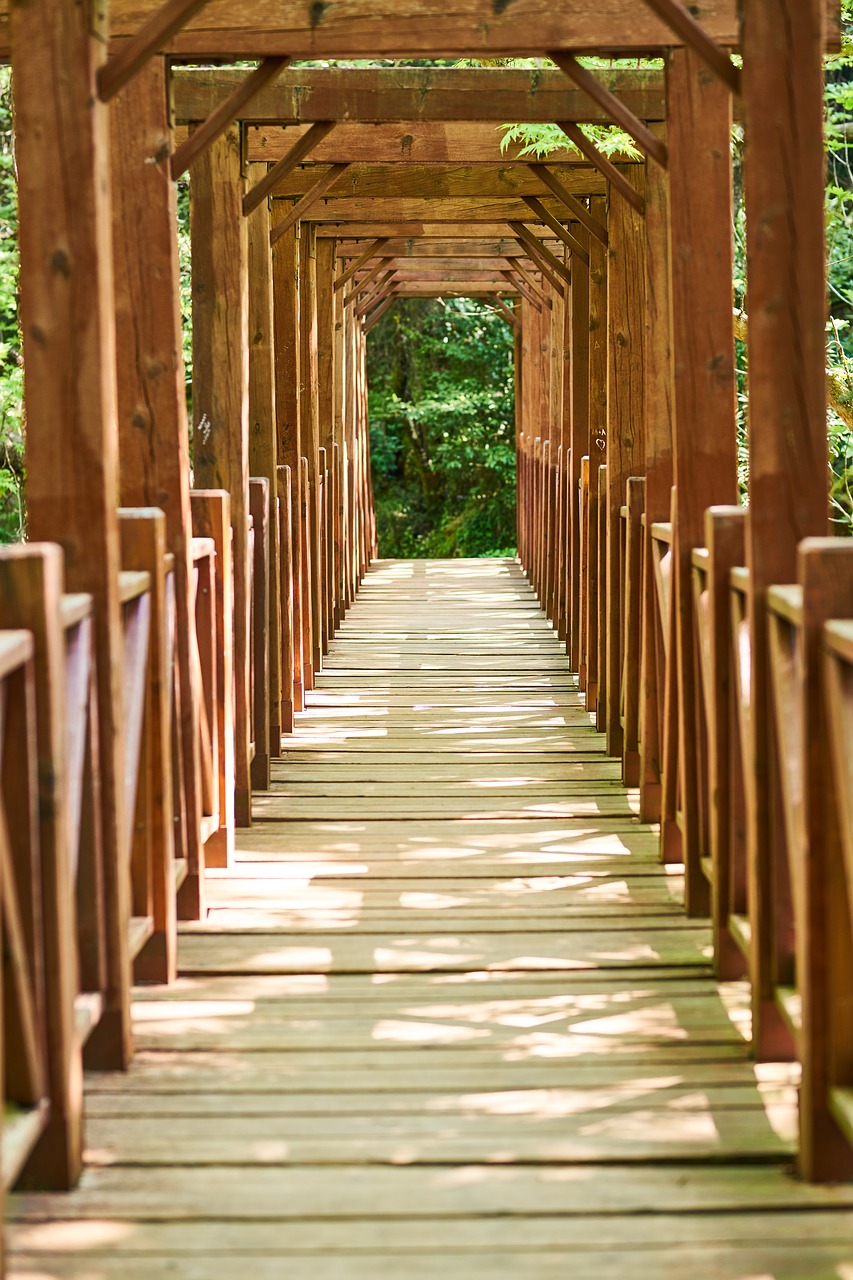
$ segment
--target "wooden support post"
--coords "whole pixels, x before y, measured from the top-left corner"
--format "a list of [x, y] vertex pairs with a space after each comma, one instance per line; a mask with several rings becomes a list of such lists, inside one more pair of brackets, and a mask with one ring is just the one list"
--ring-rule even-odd
[[[275, 509], [277, 490], [277, 464], [275, 385], [275, 343], [271, 253], [269, 246], [269, 209], [267, 201], [260, 201], [248, 219], [249, 357], [249, 444], [248, 465], [250, 477], [266, 477], [270, 487], [269, 539], [270, 571], [268, 661], [269, 665], [270, 753], [274, 757], [280, 754], [281, 658], [280, 617], [279, 524]], [[257, 180], [263, 164], [248, 165], [248, 177]]]
[[343, 417], [345, 394], [345, 362], [343, 294], [336, 287], [335, 300], [333, 357], [334, 361], [333, 396], [333, 462], [335, 473], [334, 549], [335, 555], [334, 584], [335, 626], [340, 626], [346, 607], [346, 600], [344, 580], [344, 516], [346, 500], [346, 485]]
[[248, 229], [241, 210], [242, 185], [239, 130], [232, 126], [199, 157], [192, 170], [191, 197], [193, 340], [194, 483], [198, 488], [225, 489], [230, 495], [233, 538], [234, 602], [234, 700], [235, 822], [242, 827], [251, 824], [249, 652], [248, 443]]
[[[699, 822], [698, 681], [696, 629], [692, 592], [691, 551], [704, 543], [704, 511], [712, 505], [733, 505], [737, 498], [736, 417], [733, 321], [731, 301], [732, 241], [729, 223], [732, 198], [730, 153], [731, 97], [724, 84], [710, 76], [696, 54], [686, 49], [672, 50], [667, 67], [671, 194], [674, 402], [675, 408], [674, 456], [675, 506], [672, 601], [676, 632], [679, 795], [681, 814], [681, 850], [686, 872], [685, 902], [689, 914], [706, 914], [710, 905], [708, 882], [702, 871]], [[664, 848], [666, 858], [677, 856], [674, 849]]]
[[175, 825], [181, 839], [175, 855], [187, 861], [188, 874], [180, 890], [179, 913], [182, 918], [203, 919], [204, 856], [201, 835], [202, 804], [198, 728], [199, 692], [191, 661], [195, 622], [192, 585], [189, 446], [179, 289], [176, 194], [165, 158], [170, 137], [167, 72], [163, 58], [155, 58], [117, 95], [110, 109], [113, 188], [113, 257], [115, 269], [120, 501], [127, 507], [158, 506], [166, 512], [166, 549], [173, 554], [176, 620], [175, 655], [178, 671], [179, 794], [183, 797], [183, 821]]
[[[666, 522], [670, 519], [673, 475], [673, 399], [671, 331], [669, 176], [666, 171], [657, 166], [648, 168], [645, 199], [646, 275], [644, 403], [646, 465], [643, 592], [639, 710], [641, 818], [651, 823], [661, 819], [661, 784], [664, 766], [664, 729], [658, 709], [664, 704], [662, 684], [666, 668], [664, 641], [658, 621], [658, 608], [651, 532], [653, 524]], [[675, 725], [668, 739], [676, 744]]]
[[[750, 574], [749, 616], [751, 648], [750, 673], [752, 739], [746, 750], [747, 847], [752, 944], [754, 1039], [759, 1058], [772, 1058], [785, 1051], [787, 1039], [777, 1017], [772, 992], [774, 861], [771, 780], [771, 738], [766, 607], [767, 587], [795, 581], [797, 546], [804, 537], [825, 535], [828, 527], [827, 450], [825, 412], [825, 313], [823, 94], [824, 6], [820, 0], [745, 0], [742, 9], [743, 92], [745, 121], [744, 185], [747, 217], [750, 426], [750, 479], [746, 559]], [[805, 1160], [805, 1176], [817, 1176], [817, 1163]]]
[[254, 755], [251, 764], [251, 785], [254, 790], [268, 790], [270, 785], [270, 755], [269, 608], [271, 568], [269, 550], [271, 540], [270, 517], [270, 485], [267, 477], [252, 477], [249, 482], [254, 552], [252, 582], [252, 631], [251, 635], [253, 680], [252, 685]]
[[622, 777], [626, 786], [635, 787], [639, 785], [640, 774], [639, 727], [640, 663], [643, 562], [642, 518], [645, 500], [645, 477], [631, 476], [628, 480], [626, 490], [626, 514], [624, 525], [623, 597], [621, 699], [623, 730]]
[[311, 499], [307, 512], [310, 553], [311, 577], [303, 589], [311, 620], [313, 672], [315, 676], [322, 669], [323, 647], [323, 579], [321, 547], [321, 491], [319, 467], [318, 344], [317, 288], [317, 238], [314, 224], [302, 223], [300, 229], [299, 273], [300, 349], [300, 440], [302, 455], [307, 461], [307, 478], [310, 485]]
[[63, 584], [63, 558], [58, 546], [31, 543], [4, 549], [0, 561], [0, 623], [5, 628], [24, 628], [32, 632], [35, 649], [36, 710], [38, 778], [39, 897], [41, 904], [44, 957], [44, 1007], [47, 1030], [45, 1049], [50, 1107], [49, 1120], [24, 1170], [24, 1186], [71, 1189], [82, 1169], [83, 1070], [80, 1043], [74, 1018], [79, 979], [74, 881], [74, 854], [69, 842], [66, 716], [66, 673], [65, 642], [60, 613]]
[[[293, 679], [293, 710], [298, 713], [304, 709], [304, 692], [310, 685], [311, 655], [303, 650], [302, 595], [301, 505], [299, 401], [300, 397], [299, 252], [298, 228], [291, 227], [276, 243], [272, 255], [272, 266], [274, 299], [277, 449], [280, 478], [282, 465], [289, 467], [290, 483], [293, 588], [291, 605], [292, 613], [291, 643]], [[271, 209], [273, 224], [282, 205], [274, 201]], [[309, 682], [306, 686], [306, 666], [309, 671]], [[285, 494], [280, 491], [280, 498], [283, 503]], [[283, 668], [288, 659], [283, 655]]]
[[100, 800], [109, 919], [107, 1008], [88, 1047], [92, 1062], [110, 1068], [126, 1067], [131, 1055], [129, 976], [129, 865], [124, 808], [123, 640], [120, 615], [115, 356], [106, 108], [97, 102], [96, 75], [105, 47], [104, 31], [90, 25], [94, 15], [71, 0], [35, 0], [10, 12], [18, 171], [21, 313], [25, 357], [27, 500], [30, 539], [59, 542], [65, 550], [67, 583], [72, 591], [90, 591], [94, 599], [97, 660]]
[[[634, 204], [616, 195], [612, 200], [609, 219], [608, 284], [607, 529], [605, 599], [607, 641], [606, 726], [608, 755], [622, 755], [623, 738], [620, 717], [621, 662], [620, 647], [622, 603], [620, 593], [620, 512], [625, 502], [628, 477], [644, 474], [644, 367], [643, 334], [645, 300], [644, 223]], [[637, 193], [644, 182], [644, 170], [636, 165], [626, 171]]]
[[[581, 461], [588, 451], [590, 412], [590, 266], [577, 255], [573, 260], [569, 321], [567, 335], [570, 357], [567, 375], [569, 379], [570, 431], [569, 455], [571, 462], [567, 495], [569, 516], [567, 533], [569, 553], [567, 650], [571, 669], [578, 672], [580, 664], [581, 615], [580, 602], [581, 560], [580, 481]], [[585, 228], [579, 228], [578, 235], [586, 248], [590, 245], [589, 235]]]
[[316, 259], [317, 362], [317, 392], [319, 444], [325, 455], [325, 468], [328, 472], [328, 482], [325, 489], [322, 516], [326, 553], [324, 557], [322, 581], [322, 596], [324, 620], [323, 631], [323, 654], [327, 653], [330, 640], [334, 633], [334, 534], [333, 523], [336, 480], [333, 455], [335, 400], [335, 321], [336, 301], [334, 275], [335, 268], [336, 242], [332, 237], [324, 237], [317, 240]]
[[[607, 285], [608, 258], [606, 246], [600, 239], [592, 238], [590, 242], [589, 293], [589, 390], [588, 394], [589, 436], [585, 452], [590, 456], [589, 479], [589, 518], [586, 536], [586, 550], [588, 567], [587, 626], [586, 650], [587, 656], [586, 706], [589, 711], [597, 711], [599, 695], [599, 629], [603, 630], [603, 585], [598, 571], [599, 491], [600, 467], [606, 462], [607, 446], [607, 360], [608, 356]], [[607, 200], [597, 196], [591, 202], [590, 212], [602, 226], [607, 222]]]
[[284, 734], [292, 734], [294, 726], [294, 550], [292, 481], [290, 466], [283, 465], [278, 468], [277, 486], [279, 497], [278, 517], [279, 521], [281, 627], [280, 631], [282, 672], [281, 693], [281, 727]]

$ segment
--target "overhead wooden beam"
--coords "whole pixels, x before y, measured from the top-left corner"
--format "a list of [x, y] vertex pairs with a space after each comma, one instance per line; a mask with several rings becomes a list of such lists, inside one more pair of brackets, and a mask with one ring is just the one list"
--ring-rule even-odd
[[[302, 67], [288, 71], [242, 109], [240, 119], [250, 124], [277, 123], [290, 126], [329, 119], [345, 122], [345, 127], [415, 121], [428, 128], [432, 122], [532, 122], [571, 119], [604, 123], [608, 117], [557, 70], [512, 68]], [[176, 67], [172, 73], [173, 114], [178, 124], [203, 120], [231, 93], [242, 73], [232, 68]], [[600, 71], [601, 81], [642, 120], [665, 120], [664, 78], [660, 70], [619, 67]], [[410, 147], [417, 159], [419, 134], [410, 138]]]
[[591, 140], [587, 138], [579, 126], [571, 122], [558, 122], [559, 126], [615, 189], [640, 213], [644, 213], [644, 199], [607, 157], [603, 155]]
[[495, 298], [492, 305], [492, 309], [495, 310], [504, 317], [516, 333], [521, 333], [521, 324], [512, 309], [506, 305], [503, 300], [499, 298]]
[[151, 56], [158, 52], [209, 0], [167, 0], [142, 26], [134, 36], [127, 40], [111, 58], [99, 68], [96, 77], [98, 96], [102, 102], [107, 102], [141, 69]]
[[[428, 217], [408, 217], [396, 218], [387, 216], [385, 202], [375, 212], [378, 216], [364, 216], [361, 210], [355, 218], [338, 217], [334, 221], [317, 223], [317, 235], [349, 240], [370, 240], [382, 236], [409, 243], [433, 241], [481, 243], [486, 240], [506, 242], [508, 236], [507, 223], [509, 217], [526, 218], [528, 210], [518, 202], [519, 214], [505, 214], [503, 201], [497, 211], [504, 214], [503, 218], [494, 217], [488, 222], [462, 220], [461, 214], [455, 221], [444, 222]], [[554, 236], [537, 225], [533, 232], [541, 232], [540, 237], [545, 243], [557, 244]], [[279, 206], [282, 202], [274, 201], [274, 206]], [[518, 244], [514, 236], [511, 244]]]
[[335, 127], [335, 121], [325, 121], [312, 124], [308, 131], [294, 145], [289, 152], [270, 168], [266, 175], [247, 192], [243, 200], [243, 212], [246, 216], [261, 203], [283, 178], [305, 159], [311, 152]]
[[230, 97], [220, 104], [214, 111], [187, 139], [172, 155], [170, 166], [172, 179], [177, 180], [209, 145], [221, 136], [238, 115], [241, 107], [285, 68], [290, 61], [290, 57], [267, 57], [235, 88]]
[[[312, 154], [311, 163], [328, 164], [344, 161], [362, 166], [391, 165], [397, 171], [434, 165], [461, 166], [489, 165], [503, 172], [507, 180], [513, 179], [512, 169], [525, 167], [530, 159], [519, 142], [502, 146], [502, 134], [492, 121], [421, 121], [416, 118], [380, 124], [354, 123], [348, 120], [340, 121], [334, 134], [320, 143]], [[304, 124], [283, 126], [277, 123], [246, 126], [246, 159], [251, 162], [273, 163], [287, 154], [295, 142], [311, 126]], [[577, 156], [569, 142], [557, 142], [558, 149], [548, 155], [548, 164], [570, 176], [572, 167], [586, 168], [588, 162]], [[176, 145], [182, 141], [188, 126], [182, 125], [175, 130]], [[642, 162], [640, 157], [625, 155], [625, 161]], [[552, 119], [574, 118], [556, 115]], [[497, 86], [493, 92], [500, 97]]]
[[[328, 223], [348, 229], [348, 224], [373, 224], [377, 229], [367, 233], [375, 236], [389, 234], [385, 226], [407, 222], [419, 224], [468, 223], [468, 235], [475, 234], [475, 223], [495, 225], [512, 221], [531, 221], [531, 213], [522, 198], [478, 197], [450, 197], [412, 198], [397, 195], [338, 198], [338, 192], [335, 188], [323, 202], [300, 216], [318, 224]], [[562, 206], [547, 197], [544, 202], [556, 215], [562, 212]], [[555, 238], [549, 229], [546, 239]], [[332, 185], [324, 180], [322, 189]], [[601, 181], [602, 195], [606, 184]], [[335, 174], [332, 179], [336, 182], [339, 175]], [[281, 203], [276, 197], [273, 204]]]
[[562, 202], [582, 225], [601, 243], [606, 246], [608, 242], [607, 230], [589, 211], [583, 203], [567, 190], [546, 164], [531, 163], [528, 168], [556, 198]]
[[666, 169], [667, 153], [665, 144], [653, 134], [644, 122], [638, 118], [588, 69], [582, 66], [574, 55], [555, 51], [548, 56], [585, 92], [632, 138], [644, 153]]
[[370, 271], [362, 280], [357, 282], [349, 293], [345, 295], [344, 302], [345, 306], [351, 304], [357, 296], [370, 286], [379, 275], [394, 263], [393, 257], [383, 257], [376, 263]]
[[331, 187], [349, 166], [345, 164], [333, 165], [329, 170], [312, 188], [271, 231], [270, 240], [271, 246], [292, 226], [302, 219], [310, 209]]
[[589, 265], [589, 254], [577, 238], [572, 235], [563, 225], [542, 203], [538, 198], [525, 196], [524, 201], [536, 216], [540, 220], [550, 227], [561, 241], [570, 249], [573, 254], [577, 254], [585, 264]]
[[[561, 280], [551, 269], [547, 263], [538, 253], [531, 248], [529, 251], [531, 257], [541, 271], [544, 278], [548, 280], [557, 293], [559, 297], [565, 298], [565, 289]], [[519, 237], [519, 244], [524, 243]]]
[[379, 253], [389, 242], [389, 237], [379, 237], [334, 281], [334, 292], [339, 291], [369, 261]]
[[567, 284], [571, 284], [571, 272], [551, 251], [541, 244], [524, 223], [514, 221], [509, 224], [518, 238], [530, 248], [550, 270], [563, 280]]
[[733, 62], [728, 52], [711, 37], [690, 11], [678, 0], [645, 0], [645, 2], [684, 44], [693, 50], [704, 64], [725, 84], [735, 96], [741, 93], [741, 71]]

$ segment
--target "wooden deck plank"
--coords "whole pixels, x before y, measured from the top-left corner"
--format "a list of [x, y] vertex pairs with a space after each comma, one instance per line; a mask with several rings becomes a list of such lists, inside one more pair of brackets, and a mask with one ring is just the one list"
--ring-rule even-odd
[[130, 1071], [87, 1078], [87, 1169], [77, 1192], [16, 1197], [10, 1275], [17, 1280], [196, 1280], [310, 1276], [312, 1280], [435, 1280], [519, 1280], [552, 1275], [611, 1280], [830, 1279], [853, 1276], [853, 1187], [807, 1187], [791, 1177], [798, 1071], [789, 1064], [754, 1064], [745, 1042], [750, 997], [746, 984], [713, 981], [708, 926], [682, 915], [683, 875], [659, 862], [657, 830], [637, 821], [635, 793], [625, 792], [567, 672], [564, 654], [514, 562], [377, 562], [273, 771], [273, 790], [255, 800], [255, 826], [239, 833], [235, 869], [209, 875], [209, 917], [180, 933], [180, 980], [171, 988], [139, 987], [134, 1002], [137, 1054]]

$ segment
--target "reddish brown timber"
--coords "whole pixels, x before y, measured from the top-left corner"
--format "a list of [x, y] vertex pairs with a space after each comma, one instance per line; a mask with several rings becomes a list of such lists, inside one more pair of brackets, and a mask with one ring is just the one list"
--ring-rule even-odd
[[[606, 123], [607, 117], [586, 95], [568, 84], [563, 73], [552, 69], [523, 70], [518, 68], [346, 68], [290, 68], [243, 106], [238, 118], [246, 122], [287, 125], [337, 119], [345, 133], [354, 125], [404, 122], [492, 122], [545, 122], [561, 119]], [[244, 74], [236, 69], [177, 67], [172, 72], [174, 115], [178, 124], [203, 120], [231, 93]], [[616, 68], [599, 71], [600, 80], [643, 120], [665, 119], [664, 83], [660, 70]], [[409, 139], [409, 146], [418, 147], [417, 137]]]
[[270, 235], [270, 241], [271, 245], [291, 227], [297, 224], [338, 179], [348, 166], [344, 164], [337, 164], [332, 166], [288, 212], [272, 229]]
[[364, 250], [360, 252], [358, 257], [335, 279], [334, 286], [335, 292], [339, 291], [346, 283], [389, 243], [389, 237], [379, 237]]
[[612, 121], [621, 127], [635, 142], [646, 155], [665, 168], [667, 163], [667, 153], [665, 144], [649, 130], [648, 126], [631, 111], [587, 68], [581, 65], [574, 55], [555, 51], [549, 55], [563, 71], [607, 113]]
[[578, 125], [568, 122], [559, 122], [561, 128], [580, 150], [595, 166], [611, 185], [615, 187], [625, 199], [641, 214], [644, 208], [643, 198], [627, 179], [613, 164], [586, 136]]
[[525, 196], [524, 199], [529, 208], [535, 213], [541, 222], [545, 223], [571, 251], [575, 255], [587, 266], [589, 265], [589, 254], [579, 240], [543, 205], [542, 201], [535, 197]]
[[679, 0], [644, 0], [649, 6], [684, 44], [692, 49], [704, 63], [726, 86], [732, 94], [740, 94], [741, 71], [732, 61], [728, 52], [709, 35], [690, 9]]
[[247, 215], [262, 202], [297, 165], [301, 164], [316, 147], [335, 127], [335, 121], [323, 121], [311, 125], [305, 134], [296, 140], [291, 150], [271, 167], [268, 172], [255, 183], [243, 198], [243, 214]]
[[543, 266], [547, 265], [551, 273], [555, 274], [567, 284], [571, 284], [571, 272], [549, 249], [536, 239], [525, 224], [519, 221], [510, 221], [509, 225], [520, 241], [526, 245], [531, 252], [538, 256]]
[[191, 165], [198, 156], [227, 130], [234, 120], [240, 109], [256, 92], [276, 76], [291, 60], [287, 57], [265, 57], [260, 65], [241, 81], [231, 96], [221, 103], [205, 121], [199, 125], [173, 154], [171, 160], [171, 173], [174, 180], [178, 179]]
[[140, 71], [147, 61], [156, 54], [209, 0], [166, 0], [134, 36], [123, 42], [116, 53], [98, 71], [96, 79], [99, 96], [102, 102], [107, 102]]
[[493, 307], [505, 318], [515, 332], [520, 332], [521, 325], [514, 312], [500, 297], [494, 299]]
[[529, 168], [550, 191], [559, 200], [567, 207], [574, 217], [579, 222], [597, 239], [606, 246], [607, 242], [607, 230], [590, 212], [587, 207], [566, 189], [555, 173], [545, 164], [531, 163]]
[[[343, 157], [338, 163], [348, 163], [347, 175], [338, 177], [329, 195], [336, 200], [392, 197], [413, 199], [466, 198], [522, 199], [533, 196], [543, 196], [541, 181], [526, 164], [508, 164], [504, 161], [477, 165], [440, 163], [395, 165], [346, 161]], [[605, 190], [603, 180], [593, 166], [582, 160], [559, 166], [558, 172], [570, 190], [582, 196]], [[307, 164], [290, 173], [276, 187], [275, 198], [291, 199], [304, 195], [325, 172], [326, 164]], [[565, 208], [548, 194], [549, 205], [567, 221]]]

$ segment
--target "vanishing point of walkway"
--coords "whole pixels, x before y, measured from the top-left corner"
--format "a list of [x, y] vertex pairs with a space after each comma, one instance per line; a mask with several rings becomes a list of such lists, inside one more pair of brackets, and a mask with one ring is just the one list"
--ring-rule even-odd
[[853, 1189], [830, 1191], [799, 1186], [788, 1171], [795, 1122], [795, 1096], [790, 1068], [753, 1066], [743, 1045], [746, 992], [712, 980], [709, 930], [682, 915], [679, 877], [657, 863], [655, 832], [643, 826], [582, 705], [563, 652], [513, 561], [379, 562], [370, 572], [275, 774], [273, 792], [256, 797], [254, 827], [240, 836], [237, 871], [211, 879], [209, 922], [182, 932], [180, 981], [174, 988], [137, 990], [138, 1055], [129, 1075], [92, 1076], [88, 1090], [88, 1166], [74, 1194], [19, 1197], [10, 1274], [20, 1280], [160, 1280], [304, 1280], [533, 1280], [541, 1276], [643, 1280], [853, 1276]]

